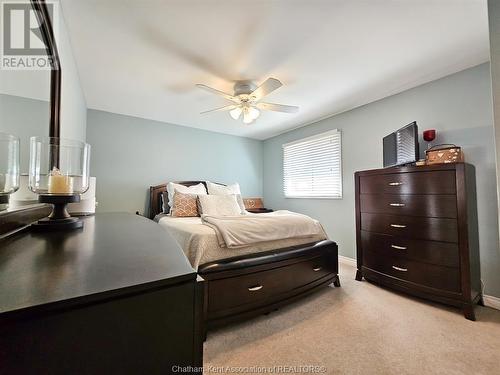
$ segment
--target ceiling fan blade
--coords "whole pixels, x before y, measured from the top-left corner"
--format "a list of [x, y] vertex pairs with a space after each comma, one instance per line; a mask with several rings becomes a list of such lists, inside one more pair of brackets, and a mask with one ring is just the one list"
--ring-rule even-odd
[[216, 89], [210, 87], [203, 84], [196, 84], [196, 86], [200, 88], [209, 92], [214, 93], [223, 97], [228, 100], [238, 103], [239, 103], [239, 99], [236, 97], [228, 94]]
[[256, 107], [263, 110], [267, 110], [281, 112], [290, 113], [294, 113], [298, 112], [299, 108], [298, 106], [294, 106], [286, 105], [271, 103], [260, 102], [255, 104]]
[[277, 79], [273, 78], [269, 78], [265, 81], [256, 89], [250, 94], [252, 100], [257, 101], [261, 99], [265, 96], [274, 91], [282, 86], [282, 83]]
[[205, 114], [213, 112], [224, 111], [229, 111], [234, 109], [238, 106], [234, 105], [230, 105], [226, 106], [214, 109], [201, 112], [200, 114]]

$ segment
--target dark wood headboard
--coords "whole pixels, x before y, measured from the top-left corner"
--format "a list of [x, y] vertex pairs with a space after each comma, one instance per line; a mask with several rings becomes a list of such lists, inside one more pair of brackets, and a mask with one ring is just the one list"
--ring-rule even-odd
[[[162, 194], [167, 191], [167, 183], [159, 185], [153, 186], [150, 187], [150, 196], [149, 213], [148, 215], [151, 220], [157, 215], [163, 212], [162, 201]], [[180, 184], [186, 186], [191, 186], [196, 185], [202, 183], [207, 189], [206, 181], [186, 181], [176, 182], [173, 183]]]

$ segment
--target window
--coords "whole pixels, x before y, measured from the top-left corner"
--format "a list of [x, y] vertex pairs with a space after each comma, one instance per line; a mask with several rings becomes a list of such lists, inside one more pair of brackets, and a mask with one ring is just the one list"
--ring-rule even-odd
[[337, 129], [330, 131], [283, 145], [284, 177], [284, 193], [286, 198], [342, 198], [341, 148], [341, 132]]

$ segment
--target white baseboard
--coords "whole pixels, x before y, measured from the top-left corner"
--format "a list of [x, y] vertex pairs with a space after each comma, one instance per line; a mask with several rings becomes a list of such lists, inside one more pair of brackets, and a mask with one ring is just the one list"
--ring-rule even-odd
[[339, 262], [345, 264], [356, 267], [357, 265], [356, 259], [339, 255], [338, 258], [339, 258]]
[[495, 309], [500, 310], [500, 298], [492, 296], [487, 295], [483, 295], [483, 299], [484, 303], [485, 306], [490, 307]]

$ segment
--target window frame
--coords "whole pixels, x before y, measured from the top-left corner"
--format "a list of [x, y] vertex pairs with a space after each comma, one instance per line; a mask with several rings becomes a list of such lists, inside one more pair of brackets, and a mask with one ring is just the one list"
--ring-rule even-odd
[[[282, 180], [283, 186], [282, 191], [285, 199], [331, 199], [335, 200], [339, 199], [343, 199], [343, 167], [342, 160], [343, 162], [342, 151], [342, 133], [340, 129], [336, 128], [331, 130], [306, 137], [290, 142], [282, 144], [282, 166], [283, 176]], [[284, 155], [286, 147], [301, 143], [315, 140], [327, 137], [332, 134], [339, 135], [340, 161], [339, 175], [340, 181], [340, 194], [337, 196], [321, 196], [299, 195], [287, 195], [285, 189], [285, 155]]]

